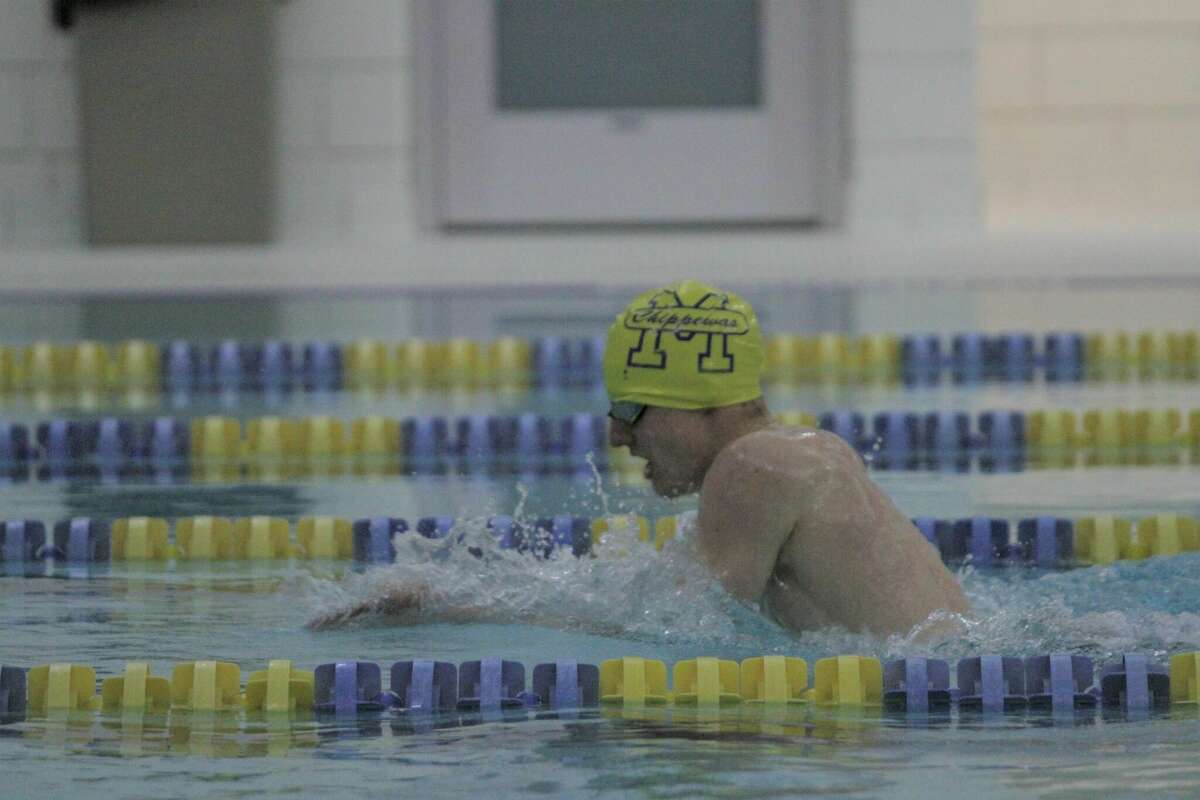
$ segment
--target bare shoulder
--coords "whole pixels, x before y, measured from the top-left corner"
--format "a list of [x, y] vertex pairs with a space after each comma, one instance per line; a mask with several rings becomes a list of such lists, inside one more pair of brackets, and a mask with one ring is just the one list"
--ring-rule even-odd
[[839, 437], [828, 432], [810, 428], [777, 427], [763, 429], [738, 438], [719, 453], [711, 469], [718, 479], [751, 475], [772, 482], [788, 482], [812, 478], [814, 472], [858, 472], [863, 469], [861, 460], [855, 451]]
[[855, 452], [839, 438], [826, 432], [807, 428], [770, 427], [743, 436], [728, 445], [718, 454], [703, 483], [700, 499], [702, 509], [719, 504], [741, 514], [756, 516], [769, 513], [776, 519], [793, 520], [801, 516], [809, 489], [815, 484], [842, 481], [853, 472], [862, 470], [861, 461]]

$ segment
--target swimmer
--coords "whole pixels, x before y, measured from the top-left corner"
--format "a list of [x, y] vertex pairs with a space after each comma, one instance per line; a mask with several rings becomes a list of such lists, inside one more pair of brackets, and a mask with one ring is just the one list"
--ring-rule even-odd
[[[645, 475], [659, 495], [672, 498], [699, 492], [695, 538], [699, 556], [732, 597], [756, 607], [785, 628], [798, 632], [835, 625], [876, 634], [906, 634], [941, 613], [960, 616], [969, 610], [962, 590], [935, 550], [870, 478], [858, 454], [837, 435], [814, 429], [773, 425], [762, 392], [763, 339], [752, 307], [736, 295], [693, 281], [684, 281], [642, 294], [619, 314], [609, 330], [604, 359], [604, 379], [610, 402], [610, 443], [646, 460]], [[355, 607], [314, 620], [313, 627], [327, 627], [368, 613], [416, 622], [425, 588], [407, 587]], [[467, 609], [439, 620], [470, 621]]]

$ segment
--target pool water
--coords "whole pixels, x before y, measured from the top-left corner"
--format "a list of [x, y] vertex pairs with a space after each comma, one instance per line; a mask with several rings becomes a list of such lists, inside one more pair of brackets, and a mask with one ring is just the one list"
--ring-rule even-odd
[[[121, 673], [127, 660], [149, 661], [154, 674], [167, 675], [176, 662], [203, 659], [233, 661], [246, 673], [283, 657], [306, 669], [334, 660], [373, 660], [387, 670], [395, 660], [428, 658], [456, 662], [498, 655], [532, 665], [565, 657], [591, 663], [632, 654], [671, 662], [707, 654], [736, 659], [771, 653], [816, 658], [849, 652], [883, 658], [922, 655], [950, 660], [988, 652], [1022, 656], [1066, 652], [1091, 656], [1099, 666], [1132, 651], [1164, 661], [1173, 653], [1200, 649], [1200, 553], [1067, 570], [957, 568], [974, 610], [965, 633], [927, 643], [829, 630], [793, 636], [734, 602], [689, 559], [686, 534], [659, 552], [635, 543], [597, 559], [540, 559], [490, 548], [483, 522], [489, 514], [593, 516], [631, 511], [651, 516], [694, 509], [695, 500], [664, 501], [610, 474], [572, 476], [353, 476], [239, 485], [75, 482], [34, 482], [0, 487], [3, 517], [54, 520], [67, 516], [336, 515], [351, 517], [452, 514], [462, 520], [457, 531], [486, 551], [479, 559], [462, 546], [410, 537], [398, 542], [398, 564], [357, 571], [343, 562], [212, 563], [67, 569], [0, 577], [0, 664], [25, 666], [64, 661], [92, 665], [101, 677]], [[844, 796], [977, 796], [1195, 795], [1200, 789], [1200, 711], [1176, 708], [1139, 717], [1103, 710], [1062, 716], [1025, 712], [988, 717], [957, 712], [924, 717], [806, 708], [787, 710], [596, 710], [560, 715], [534, 711], [434, 716], [418, 723], [395, 713], [349, 722], [301, 716], [285, 721], [254, 714], [208, 717], [177, 712], [135, 719], [97, 713], [33, 718], [0, 726], [0, 769], [8, 796], [220, 797], [329, 792], [358, 796], [513, 794], [566, 796], [751, 797], [828, 793]], [[935, 517], [1195, 513], [1200, 509], [1200, 473], [1194, 465], [1038, 471], [999, 475], [878, 472], [876, 479], [907, 515]], [[1176, 407], [1187, 405], [1190, 386], [1133, 384], [1061, 387], [821, 388], [771, 393], [775, 408], [933, 409]], [[195, 398], [184, 407], [156, 397], [145, 413], [310, 414], [452, 414], [474, 410], [601, 411], [603, 401], [593, 391], [509, 396], [385, 395]], [[442, 607], [472, 606], [479, 622], [391, 627], [373, 621], [327, 632], [304, 627], [312, 616], [419, 578], [430, 583]], [[47, 407], [14, 406], [4, 410], [9, 419], [44, 419]]]

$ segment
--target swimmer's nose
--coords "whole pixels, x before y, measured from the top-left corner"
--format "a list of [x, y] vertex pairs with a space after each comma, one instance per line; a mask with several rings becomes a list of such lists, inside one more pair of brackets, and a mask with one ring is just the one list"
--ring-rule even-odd
[[609, 439], [612, 447], [632, 447], [633, 443], [633, 437], [631, 427], [625, 423], [614, 419], [610, 419]]

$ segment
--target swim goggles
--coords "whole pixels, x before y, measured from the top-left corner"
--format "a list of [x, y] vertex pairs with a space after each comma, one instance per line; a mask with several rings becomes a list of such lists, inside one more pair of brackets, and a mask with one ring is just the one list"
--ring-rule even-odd
[[613, 419], [632, 427], [640, 418], [646, 409], [648, 405], [632, 401], [613, 401], [610, 406], [608, 416]]

